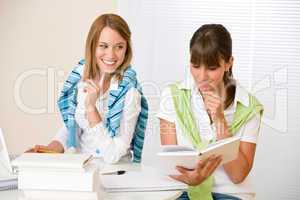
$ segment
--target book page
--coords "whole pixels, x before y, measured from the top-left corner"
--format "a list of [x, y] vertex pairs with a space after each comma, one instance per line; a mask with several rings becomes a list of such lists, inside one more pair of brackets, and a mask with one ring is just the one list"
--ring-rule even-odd
[[199, 161], [200, 160], [205, 159], [212, 155], [216, 155], [217, 156], [222, 155], [222, 161], [220, 165], [235, 159], [237, 157], [239, 149], [240, 139], [239, 137], [232, 137], [227, 139], [221, 140], [216, 143], [209, 146], [205, 149], [200, 151], [190, 151], [192, 150], [185, 151], [185, 148], [178, 147], [179, 151], [176, 151], [176, 147], [166, 148], [169, 151], [162, 151], [157, 153], [158, 160], [157, 161], [156, 167], [161, 170], [162, 173], [169, 174], [178, 174], [180, 173], [176, 170], [176, 166], [182, 166], [190, 169], [194, 169]]

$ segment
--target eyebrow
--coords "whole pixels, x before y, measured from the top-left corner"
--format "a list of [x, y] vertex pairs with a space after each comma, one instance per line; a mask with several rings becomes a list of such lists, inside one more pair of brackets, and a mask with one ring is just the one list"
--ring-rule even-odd
[[123, 42], [118, 42], [120, 43], [116, 43], [116, 45], [121, 45], [119, 44], [124, 45], [126, 44]]
[[[123, 45], [127, 44], [123, 42], [119, 42], [115, 44], [113, 45]], [[106, 42], [101, 42], [100, 40], [99, 44], [102, 44], [100, 43], [105, 44], [111, 45], [110, 44]]]

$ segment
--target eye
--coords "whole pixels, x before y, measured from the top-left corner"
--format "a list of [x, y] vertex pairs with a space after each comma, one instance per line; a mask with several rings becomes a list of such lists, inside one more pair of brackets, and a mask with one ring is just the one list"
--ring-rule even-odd
[[121, 50], [125, 47], [123, 45], [119, 45], [115, 47], [119, 50]]
[[218, 66], [208, 66], [207, 69], [211, 71], [213, 71], [219, 68]]
[[199, 65], [193, 64], [190, 65], [194, 68], [199, 68]]
[[100, 44], [99, 47], [102, 49], [104, 49], [108, 48], [108, 45], [104, 44]]

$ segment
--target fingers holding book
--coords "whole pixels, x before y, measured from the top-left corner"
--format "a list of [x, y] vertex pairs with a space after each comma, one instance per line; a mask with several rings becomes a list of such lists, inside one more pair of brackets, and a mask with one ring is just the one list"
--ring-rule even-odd
[[219, 156], [212, 155], [207, 158], [203, 160], [199, 160], [198, 164], [197, 164], [196, 168], [192, 169], [187, 168], [182, 166], [176, 166], [176, 168], [179, 172], [181, 174], [177, 175], [170, 175], [170, 177], [176, 180], [187, 184], [191, 186], [195, 186], [200, 184], [208, 177], [212, 175], [212, 174], [222, 161], [222, 157], [220, 156]]

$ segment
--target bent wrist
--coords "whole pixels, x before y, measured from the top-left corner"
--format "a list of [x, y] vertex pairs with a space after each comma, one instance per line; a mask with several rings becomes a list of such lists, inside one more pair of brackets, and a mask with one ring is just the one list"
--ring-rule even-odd
[[226, 123], [225, 117], [223, 113], [223, 115], [219, 114], [221, 115], [215, 115], [212, 119], [213, 123], [217, 125], [217, 126], [222, 124]]

